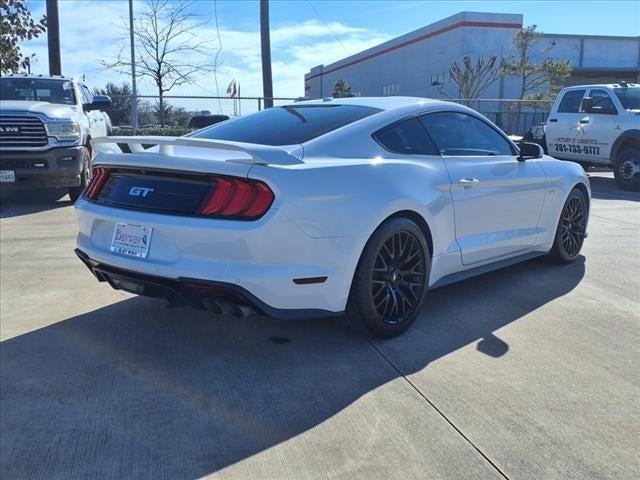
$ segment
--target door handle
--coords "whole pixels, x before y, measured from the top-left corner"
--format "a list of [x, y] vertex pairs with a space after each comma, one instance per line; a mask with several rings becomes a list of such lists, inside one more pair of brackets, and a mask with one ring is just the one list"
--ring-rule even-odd
[[587, 119], [583, 119], [578, 122], [581, 124], [588, 124], [589, 122], [589, 120]]
[[554, 123], [558, 122], [558, 120], [556, 119], [549, 119], [549, 122]]
[[467, 184], [465, 185], [479, 183], [479, 180], [475, 178], [468, 177], [464, 177], [464, 178], [459, 179], [457, 183], [460, 184]]

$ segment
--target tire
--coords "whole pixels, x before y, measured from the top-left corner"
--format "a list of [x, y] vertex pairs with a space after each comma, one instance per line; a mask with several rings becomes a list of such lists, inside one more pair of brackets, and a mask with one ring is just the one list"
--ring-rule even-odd
[[75, 203], [75, 202], [80, 196], [88, 184], [90, 180], [91, 176], [90, 157], [89, 151], [87, 147], [82, 147], [81, 151], [82, 161], [83, 168], [81, 174], [81, 182], [79, 186], [69, 188], [68, 193], [71, 201]]
[[349, 326], [357, 332], [370, 336], [381, 338], [392, 338], [406, 331], [416, 320], [426, 295], [431, 264], [428, 245], [424, 235], [418, 226], [407, 218], [393, 218], [382, 224], [373, 234], [366, 244], [356, 269], [347, 305], [345, 318]]
[[631, 191], [640, 191], [640, 149], [633, 148], [623, 150], [620, 154], [617, 155], [614, 166], [614, 176], [616, 182], [620, 189]]
[[570, 193], [563, 207], [558, 224], [553, 245], [548, 257], [552, 262], [560, 264], [568, 264], [572, 262], [579, 256], [585, 237], [588, 214], [588, 204], [585, 194], [578, 188], [574, 188]]

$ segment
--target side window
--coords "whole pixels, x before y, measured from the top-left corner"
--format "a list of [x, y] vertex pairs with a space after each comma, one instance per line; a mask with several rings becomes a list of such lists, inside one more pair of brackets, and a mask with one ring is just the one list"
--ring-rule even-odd
[[439, 112], [425, 115], [420, 118], [423, 124], [436, 146], [442, 155], [461, 156], [516, 155], [510, 143], [495, 129], [483, 121], [471, 115], [455, 112]]
[[616, 108], [609, 94], [604, 90], [599, 89], [599, 90], [594, 89], [590, 91], [590, 96], [592, 100], [592, 107], [593, 113], [599, 113], [598, 111], [599, 109], [601, 113], [612, 114], [618, 113], [617, 112]]
[[84, 105], [85, 104], [92, 103], [93, 101], [93, 96], [90, 91], [85, 85], [81, 85], [82, 96]]
[[565, 93], [562, 99], [558, 108], [558, 113], [580, 113], [580, 108], [581, 102], [587, 90], [572, 90]]
[[415, 118], [402, 121], [392, 124], [380, 130], [373, 134], [374, 139], [386, 149], [392, 152], [403, 154], [440, 155], [426, 133], [419, 120]]

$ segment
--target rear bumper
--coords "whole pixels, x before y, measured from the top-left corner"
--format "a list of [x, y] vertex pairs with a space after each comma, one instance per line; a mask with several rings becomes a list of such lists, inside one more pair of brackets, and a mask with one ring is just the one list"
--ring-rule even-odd
[[61, 187], [72, 187], [79, 186], [81, 182], [82, 163], [81, 146], [53, 148], [42, 152], [28, 151], [0, 151], [0, 170], [10, 170], [15, 172], [16, 182], [2, 183], [3, 187], [15, 188], [28, 187], [36, 188]]
[[236, 316], [242, 316], [252, 313], [258, 313], [281, 319], [330, 317], [337, 313], [319, 309], [280, 309], [272, 307], [265, 303], [243, 288], [230, 283], [180, 277], [176, 279], [155, 276], [137, 273], [101, 263], [92, 259], [80, 249], [75, 249], [75, 253], [96, 278], [99, 282], [107, 282], [112, 288], [125, 291], [139, 295], [166, 299], [172, 306], [181, 306], [186, 305], [199, 310], [209, 310], [219, 314], [227, 313]]
[[[257, 221], [242, 221], [149, 213], [100, 205], [81, 197], [75, 205], [79, 226], [77, 247], [95, 263], [112, 267], [121, 271], [183, 283], [191, 280], [229, 287], [257, 305], [259, 310], [275, 317], [319, 316], [339, 314], [345, 310], [355, 268], [367, 238], [358, 236], [348, 237], [314, 238], [309, 236], [277, 209], [272, 209]], [[112, 252], [110, 248], [116, 223], [139, 225], [152, 229], [147, 258], [142, 259]], [[322, 281], [307, 281], [318, 278]]]

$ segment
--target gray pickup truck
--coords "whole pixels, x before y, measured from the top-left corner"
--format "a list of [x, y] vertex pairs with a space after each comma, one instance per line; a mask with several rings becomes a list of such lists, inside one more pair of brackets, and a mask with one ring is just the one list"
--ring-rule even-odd
[[58, 76], [38, 76], [16, 75], [0, 77], [0, 180], [3, 188], [33, 188], [44, 187], [67, 188], [71, 200], [75, 201], [84, 189], [90, 177], [91, 150], [90, 139], [109, 134], [109, 117], [102, 111], [112, 105], [109, 97], [93, 95], [86, 85], [76, 79]]

